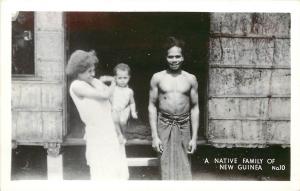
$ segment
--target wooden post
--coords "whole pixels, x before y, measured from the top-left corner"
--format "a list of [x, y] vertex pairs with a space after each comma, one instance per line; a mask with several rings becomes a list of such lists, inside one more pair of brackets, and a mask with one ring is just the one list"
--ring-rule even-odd
[[[35, 54], [36, 62], [36, 66], [35, 71], [37, 76], [41, 76], [43, 81], [40, 92], [42, 96], [40, 110], [43, 111], [41, 124], [43, 124], [42, 131], [42, 138], [44, 142], [46, 140], [44, 147], [47, 149], [47, 156], [48, 180], [63, 180], [63, 167], [62, 156], [60, 152], [61, 143], [63, 138], [62, 132], [64, 132], [64, 121], [65, 109], [64, 101], [66, 92], [64, 88], [65, 84], [64, 73], [65, 61], [64, 52], [65, 54], [64, 39], [64, 12], [35, 12], [35, 44], [36, 50]], [[54, 141], [52, 142], [47, 142], [48, 141]]]
[[47, 150], [47, 170], [48, 180], [63, 180], [63, 165], [62, 156], [60, 153], [60, 149], [61, 145], [58, 143], [48, 143], [44, 146]]

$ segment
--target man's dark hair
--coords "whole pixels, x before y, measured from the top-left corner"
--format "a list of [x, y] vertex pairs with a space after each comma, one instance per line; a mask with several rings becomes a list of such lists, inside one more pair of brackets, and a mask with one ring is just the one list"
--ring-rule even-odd
[[176, 46], [180, 48], [181, 48], [182, 53], [183, 55], [185, 43], [184, 41], [173, 36], [169, 36], [171, 37], [168, 37], [164, 45], [164, 49], [166, 54], [168, 50], [173, 47]]

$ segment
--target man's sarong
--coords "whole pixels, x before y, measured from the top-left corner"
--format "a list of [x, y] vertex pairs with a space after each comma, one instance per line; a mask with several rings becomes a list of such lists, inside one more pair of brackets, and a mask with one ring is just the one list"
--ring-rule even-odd
[[158, 117], [158, 135], [162, 143], [163, 147], [163, 152], [160, 157], [161, 175], [163, 180], [192, 180], [190, 157], [188, 155], [188, 145], [191, 138], [190, 121], [190, 113], [186, 113], [181, 115], [172, 115], [167, 113], [159, 112]]

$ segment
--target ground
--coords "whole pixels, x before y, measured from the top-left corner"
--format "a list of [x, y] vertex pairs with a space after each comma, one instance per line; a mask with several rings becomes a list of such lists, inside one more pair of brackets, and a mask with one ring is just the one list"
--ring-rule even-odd
[[[289, 180], [290, 174], [290, 169], [289, 165], [290, 161], [290, 148], [273, 147], [261, 149], [255, 148], [251, 149], [239, 148], [233, 148], [229, 149], [223, 148], [215, 148], [211, 146], [199, 146], [196, 153], [191, 157], [192, 163], [193, 179], [196, 180]], [[12, 180], [47, 179], [46, 151], [43, 147], [31, 146], [20, 146], [12, 151], [12, 172], [11, 176]], [[63, 155], [63, 176], [65, 180], [89, 180], [89, 169], [86, 163], [84, 154], [85, 150], [85, 146], [70, 146], [62, 148], [61, 152]], [[215, 159], [230, 158], [261, 158], [265, 161], [268, 159], [276, 159], [275, 165], [285, 165], [286, 170], [271, 170], [271, 166], [266, 164], [262, 165], [263, 170], [254, 171], [252, 170], [220, 170], [220, 164], [213, 163]], [[159, 180], [160, 178], [158, 167], [130, 167], [130, 180]], [[153, 157], [157, 154], [152, 150], [151, 146], [127, 146], [127, 157]], [[206, 158], [210, 163], [204, 163]]]

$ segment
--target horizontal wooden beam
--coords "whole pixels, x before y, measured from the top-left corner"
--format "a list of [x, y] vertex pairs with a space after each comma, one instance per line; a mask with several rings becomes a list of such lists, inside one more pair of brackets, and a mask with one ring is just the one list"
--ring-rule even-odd
[[21, 77], [12, 76], [12, 81], [13, 85], [16, 84], [57, 84], [62, 85], [66, 82], [63, 81], [57, 80], [46, 80], [39, 76], [35, 76]]
[[213, 146], [220, 148], [230, 148], [235, 147], [252, 148], [256, 148], [254, 147], [260, 148], [264, 148], [270, 146], [281, 146], [284, 148], [290, 147], [290, 144], [280, 141], [268, 141], [264, 140], [258, 141], [259, 140], [251, 141], [240, 140], [226, 139], [210, 139], [212, 140], [208, 140], [208, 143]]
[[252, 94], [246, 95], [237, 94], [231, 95], [214, 95], [212, 94], [208, 96], [210, 98], [208, 99], [215, 98], [291, 98], [291, 95], [290, 94], [280, 95], [253, 95], [255, 94], [251, 95]]
[[59, 140], [55, 141], [39, 140], [32, 141], [26, 140], [12, 140], [13, 143], [16, 147], [20, 145], [29, 146], [44, 146], [46, 142], [47, 143], [55, 143], [63, 145], [61, 144], [64, 144], [60, 141]]
[[282, 65], [258, 65], [242, 64], [237, 64], [239, 65], [231, 64], [233, 65], [226, 64], [210, 64], [209, 67], [212, 68], [231, 68], [248, 69], [285, 69], [290, 70], [291, 68], [290, 66]]
[[12, 111], [15, 112], [61, 112], [64, 110], [61, 108], [12, 108]]
[[[236, 140], [235, 140], [215, 139], [213, 140], [208, 140], [210, 141], [203, 140], [199, 140], [197, 141], [197, 145], [207, 145], [222, 144], [226, 144], [230, 145], [235, 144], [242, 144], [246, 146], [248, 144], [260, 144], [268, 146], [275, 146], [280, 145], [284, 147], [289, 147], [289, 144], [283, 142], [273, 141], [253, 142]], [[69, 139], [60, 144], [63, 146], [80, 146], [85, 145], [85, 141], [82, 139], [77, 139], [79, 138], [75, 139], [72, 139], [74, 140]], [[44, 146], [44, 142], [36, 142], [18, 141], [14, 141], [12, 142], [16, 142], [17, 145], [32, 146]], [[149, 140], [148, 144], [143, 144], [146, 145], [150, 145], [151, 143]], [[133, 164], [137, 163], [139, 162], [133, 162]], [[143, 164], [146, 162], [140, 162]], [[130, 139], [128, 142], [130, 143]], [[135, 160], [133, 159], [132, 159], [133, 161]]]
[[272, 118], [268, 119], [254, 118], [241, 118], [235, 117], [237, 118], [209, 118], [209, 120], [231, 120], [246, 121], [290, 121], [290, 118]]
[[211, 38], [248, 38], [265, 39], [290, 39], [290, 36], [282, 36], [266, 35], [249, 34], [239, 34], [223, 33], [211, 32], [210, 35]]
[[12, 81], [41, 81], [42, 79], [42, 77], [34, 75], [35, 74], [30, 75], [32, 74], [25, 75], [27, 74], [12, 74]]

